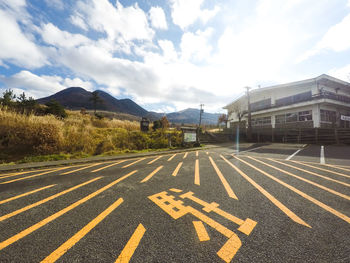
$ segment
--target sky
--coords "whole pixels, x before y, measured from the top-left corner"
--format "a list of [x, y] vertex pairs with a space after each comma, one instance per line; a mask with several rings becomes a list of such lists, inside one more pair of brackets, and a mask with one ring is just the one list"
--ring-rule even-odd
[[199, 107], [200, 102], [204, 104], [204, 110], [208, 112], [226, 112], [221, 108], [243, 93], [245, 85], [254, 88], [302, 80], [325, 74], [350, 82], [350, 0], [190, 0], [141, 0], [137, 1], [79, 0], [0, 0], [0, 94], [7, 89], [12, 89], [18, 94], [23, 92], [35, 98], [45, 97], [68, 87], [79, 86], [91, 91], [103, 90], [118, 98], [130, 98], [149, 111], [170, 112]]

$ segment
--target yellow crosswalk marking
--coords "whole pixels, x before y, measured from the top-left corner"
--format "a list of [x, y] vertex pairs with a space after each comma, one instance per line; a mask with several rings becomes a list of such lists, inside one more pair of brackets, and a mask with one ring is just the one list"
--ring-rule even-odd
[[315, 204], [329, 212], [345, 221], [350, 224], [350, 217], [347, 216], [343, 214], [329, 206], [310, 196], [305, 193], [286, 183], [254, 166], [247, 162], [241, 159], [236, 156], [233, 156], [236, 158], [247, 165], [260, 172], [273, 180], [277, 182], [296, 193]]
[[122, 168], [126, 168], [131, 166], [146, 159], [147, 158], [142, 158], [140, 159], [139, 159], [133, 162], [122, 167]]
[[209, 155], [209, 159], [212, 165], [221, 181], [225, 189], [229, 196], [230, 197], [235, 199], [238, 200], [237, 196], [235, 194], [225, 178], [213, 160]]
[[56, 185], [57, 184], [53, 184], [53, 185], [46, 186], [41, 188], [30, 191], [13, 197], [0, 201], [0, 204], [3, 204], [17, 199], [34, 193], [50, 188]]
[[[306, 182], [322, 189], [331, 193], [339, 196], [348, 200], [350, 200], [350, 196], [343, 194], [331, 189], [319, 184], [304, 178], [296, 175], [287, 171], [274, 166], [267, 163], [254, 158], [250, 156], [246, 156], [249, 158], [255, 161], [263, 164], [267, 166], [277, 170], [281, 172], [289, 175], [298, 179]], [[274, 161], [278, 163], [279, 163], [283, 165], [283, 163], [278, 161]]]
[[149, 162], [146, 164], [151, 164], [163, 157], [164, 156], [159, 156]]
[[128, 160], [120, 160], [122, 161], [118, 161], [109, 165], [96, 169], [90, 172], [93, 172], [91, 173], [97, 172], [110, 167], [117, 165], [126, 161]]
[[195, 164], [195, 177], [194, 182], [196, 185], [200, 185], [200, 181], [199, 168], [199, 161], [200, 160], [196, 159]]
[[203, 241], [207, 241], [211, 239], [210, 238], [207, 231], [206, 230], [204, 225], [202, 221], [193, 221], [193, 224], [194, 226], [198, 237], [201, 242]]
[[157, 172], [163, 168], [163, 166], [160, 166], [157, 168], [146, 177], [140, 182], [142, 183], [146, 182], [154, 176]]
[[129, 240], [119, 256], [116, 260], [115, 263], [128, 263], [133, 255], [141, 240], [146, 230], [142, 224], [139, 224], [135, 231]]
[[0, 243], [0, 250], [1, 250], [12, 244], [17, 241], [25, 237], [38, 229], [54, 220], [63, 215], [69, 211], [86, 202], [101, 193], [105, 191], [126, 178], [137, 172], [137, 170], [134, 170], [134, 171], [127, 174], [107, 185], [94, 192], [63, 209], [48, 217], [41, 221], [26, 229], [15, 235]]
[[54, 199], [65, 194], [77, 189], [88, 184], [93, 182], [102, 178], [103, 177], [98, 177], [83, 183], [75, 186], [53, 195], [34, 203], [30, 205], [28, 205], [22, 208], [0, 217], [0, 222], [26, 211], [30, 209], [38, 206]]
[[233, 168], [244, 178], [250, 183], [258, 190], [276, 206], [290, 218], [295, 222], [297, 223], [305, 226], [310, 228], [312, 227], [308, 224], [283, 204], [272, 195], [263, 188], [247, 175], [237, 167], [234, 165], [221, 155], [219, 156], [228, 164]]
[[179, 162], [179, 163], [172, 174], [172, 176], [177, 176], [178, 173], [183, 163], [184, 162]]
[[78, 242], [86, 235], [98, 224], [106, 217], [112, 212], [124, 201], [123, 198], [120, 198], [110, 206], [84, 227], [58, 248], [54, 251], [47, 257], [43, 260], [42, 259], [41, 263], [51, 263], [55, 262], [72, 247]]

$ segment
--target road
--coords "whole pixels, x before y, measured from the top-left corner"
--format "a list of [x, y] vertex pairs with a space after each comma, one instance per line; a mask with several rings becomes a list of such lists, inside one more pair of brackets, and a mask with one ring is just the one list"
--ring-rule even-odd
[[67, 166], [0, 174], [0, 262], [201, 262], [350, 262], [350, 146], [311, 146], [268, 144], [262, 146], [248, 145], [240, 147], [239, 154], [236, 146], [142, 158]]

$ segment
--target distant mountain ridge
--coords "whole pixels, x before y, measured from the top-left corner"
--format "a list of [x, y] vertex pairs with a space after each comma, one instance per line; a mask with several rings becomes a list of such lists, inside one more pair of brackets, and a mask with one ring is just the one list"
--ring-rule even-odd
[[[102, 103], [97, 104], [97, 110], [109, 111], [110, 112], [124, 113], [140, 117], [146, 117], [153, 121], [161, 118], [164, 114], [148, 111], [143, 108], [130, 99], [117, 99], [105, 92], [97, 89], [98, 96], [102, 99]], [[71, 87], [60, 91], [50, 96], [38, 99], [37, 102], [41, 104], [45, 104], [51, 100], [56, 100], [66, 108], [73, 110], [79, 110], [83, 108], [90, 110], [94, 109], [94, 105], [90, 99], [92, 97], [92, 93], [80, 87]], [[184, 124], [199, 124], [199, 117], [200, 111], [198, 109], [189, 108], [181, 111], [169, 113], [165, 115], [171, 123]], [[217, 124], [218, 118], [220, 114], [204, 112], [202, 116], [202, 124]]]

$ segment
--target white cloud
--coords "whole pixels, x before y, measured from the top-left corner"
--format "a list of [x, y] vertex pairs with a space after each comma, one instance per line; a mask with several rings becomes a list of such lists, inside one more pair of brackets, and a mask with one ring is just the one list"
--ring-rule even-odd
[[32, 96], [36, 99], [50, 95], [71, 86], [79, 86], [91, 90], [93, 89], [93, 84], [88, 81], [84, 81], [78, 78], [71, 79], [69, 78], [64, 78], [64, 79], [60, 76], [52, 75], [54, 76], [44, 75], [39, 76], [30, 72], [26, 70], [24, 70], [11, 76], [7, 77], [0, 75], [0, 80], [9, 88], [14, 89], [18, 93], [25, 92], [28, 96]]
[[202, 3], [203, 5], [204, 0], [170, 0], [172, 12], [171, 14], [174, 24], [178, 25], [180, 28], [184, 29], [191, 25], [198, 20], [201, 20], [204, 24], [218, 13], [220, 9], [217, 5], [212, 10], [206, 9], [201, 9]]
[[344, 67], [332, 69], [326, 74], [328, 74], [332, 76], [340, 79], [344, 81], [350, 82], [350, 64], [346, 65]]
[[77, 13], [75, 14], [71, 16], [70, 15], [70, 20], [72, 24], [86, 31], [88, 30], [88, 27], [83, 18], [81, 14]]
[[211, 45], [210, 45], [208, 40], [211, 36], [213, 32], [213, 28], [208, 28], [204, 31], [197, 30], [195, 33], [189, 32], [184, 33], [182, 37], [180, 46], [181, 48], [181, 55], [183, 60], [189, 61], [193, 60], [195, 62], [202, 61], [210, 57], [212, 49]]
[[37, 68], [42, 66], [47, 63], [45, 55], [41, 52], [38, 46], [23, 33], [21, 29], [17, 23], [15, 18], [8, 13], [0, 9], [0, 60], [9, 62], [19, 66], [22, 66], [30, 68]]
[[167, 25], [165, 14], [162, 8], [157, 6], [158, 7], [151, 7], [150, 12], [149, 10], [149, 15], [153, 28], [166, 30], [168, 28]]
[[64, 8], [64, 4], [62, 0], [45, 0], [45, 3], [50, 7], [52, 7], [59, 10], [63, 10]]
[[168, 40], [158, 40], [158, 43], [161, 48], [163, 52], [163, 57], [165, 61], [175, 61], [178, 57], [177, 53], [174, 47], [173, 42], [172, 42]]

